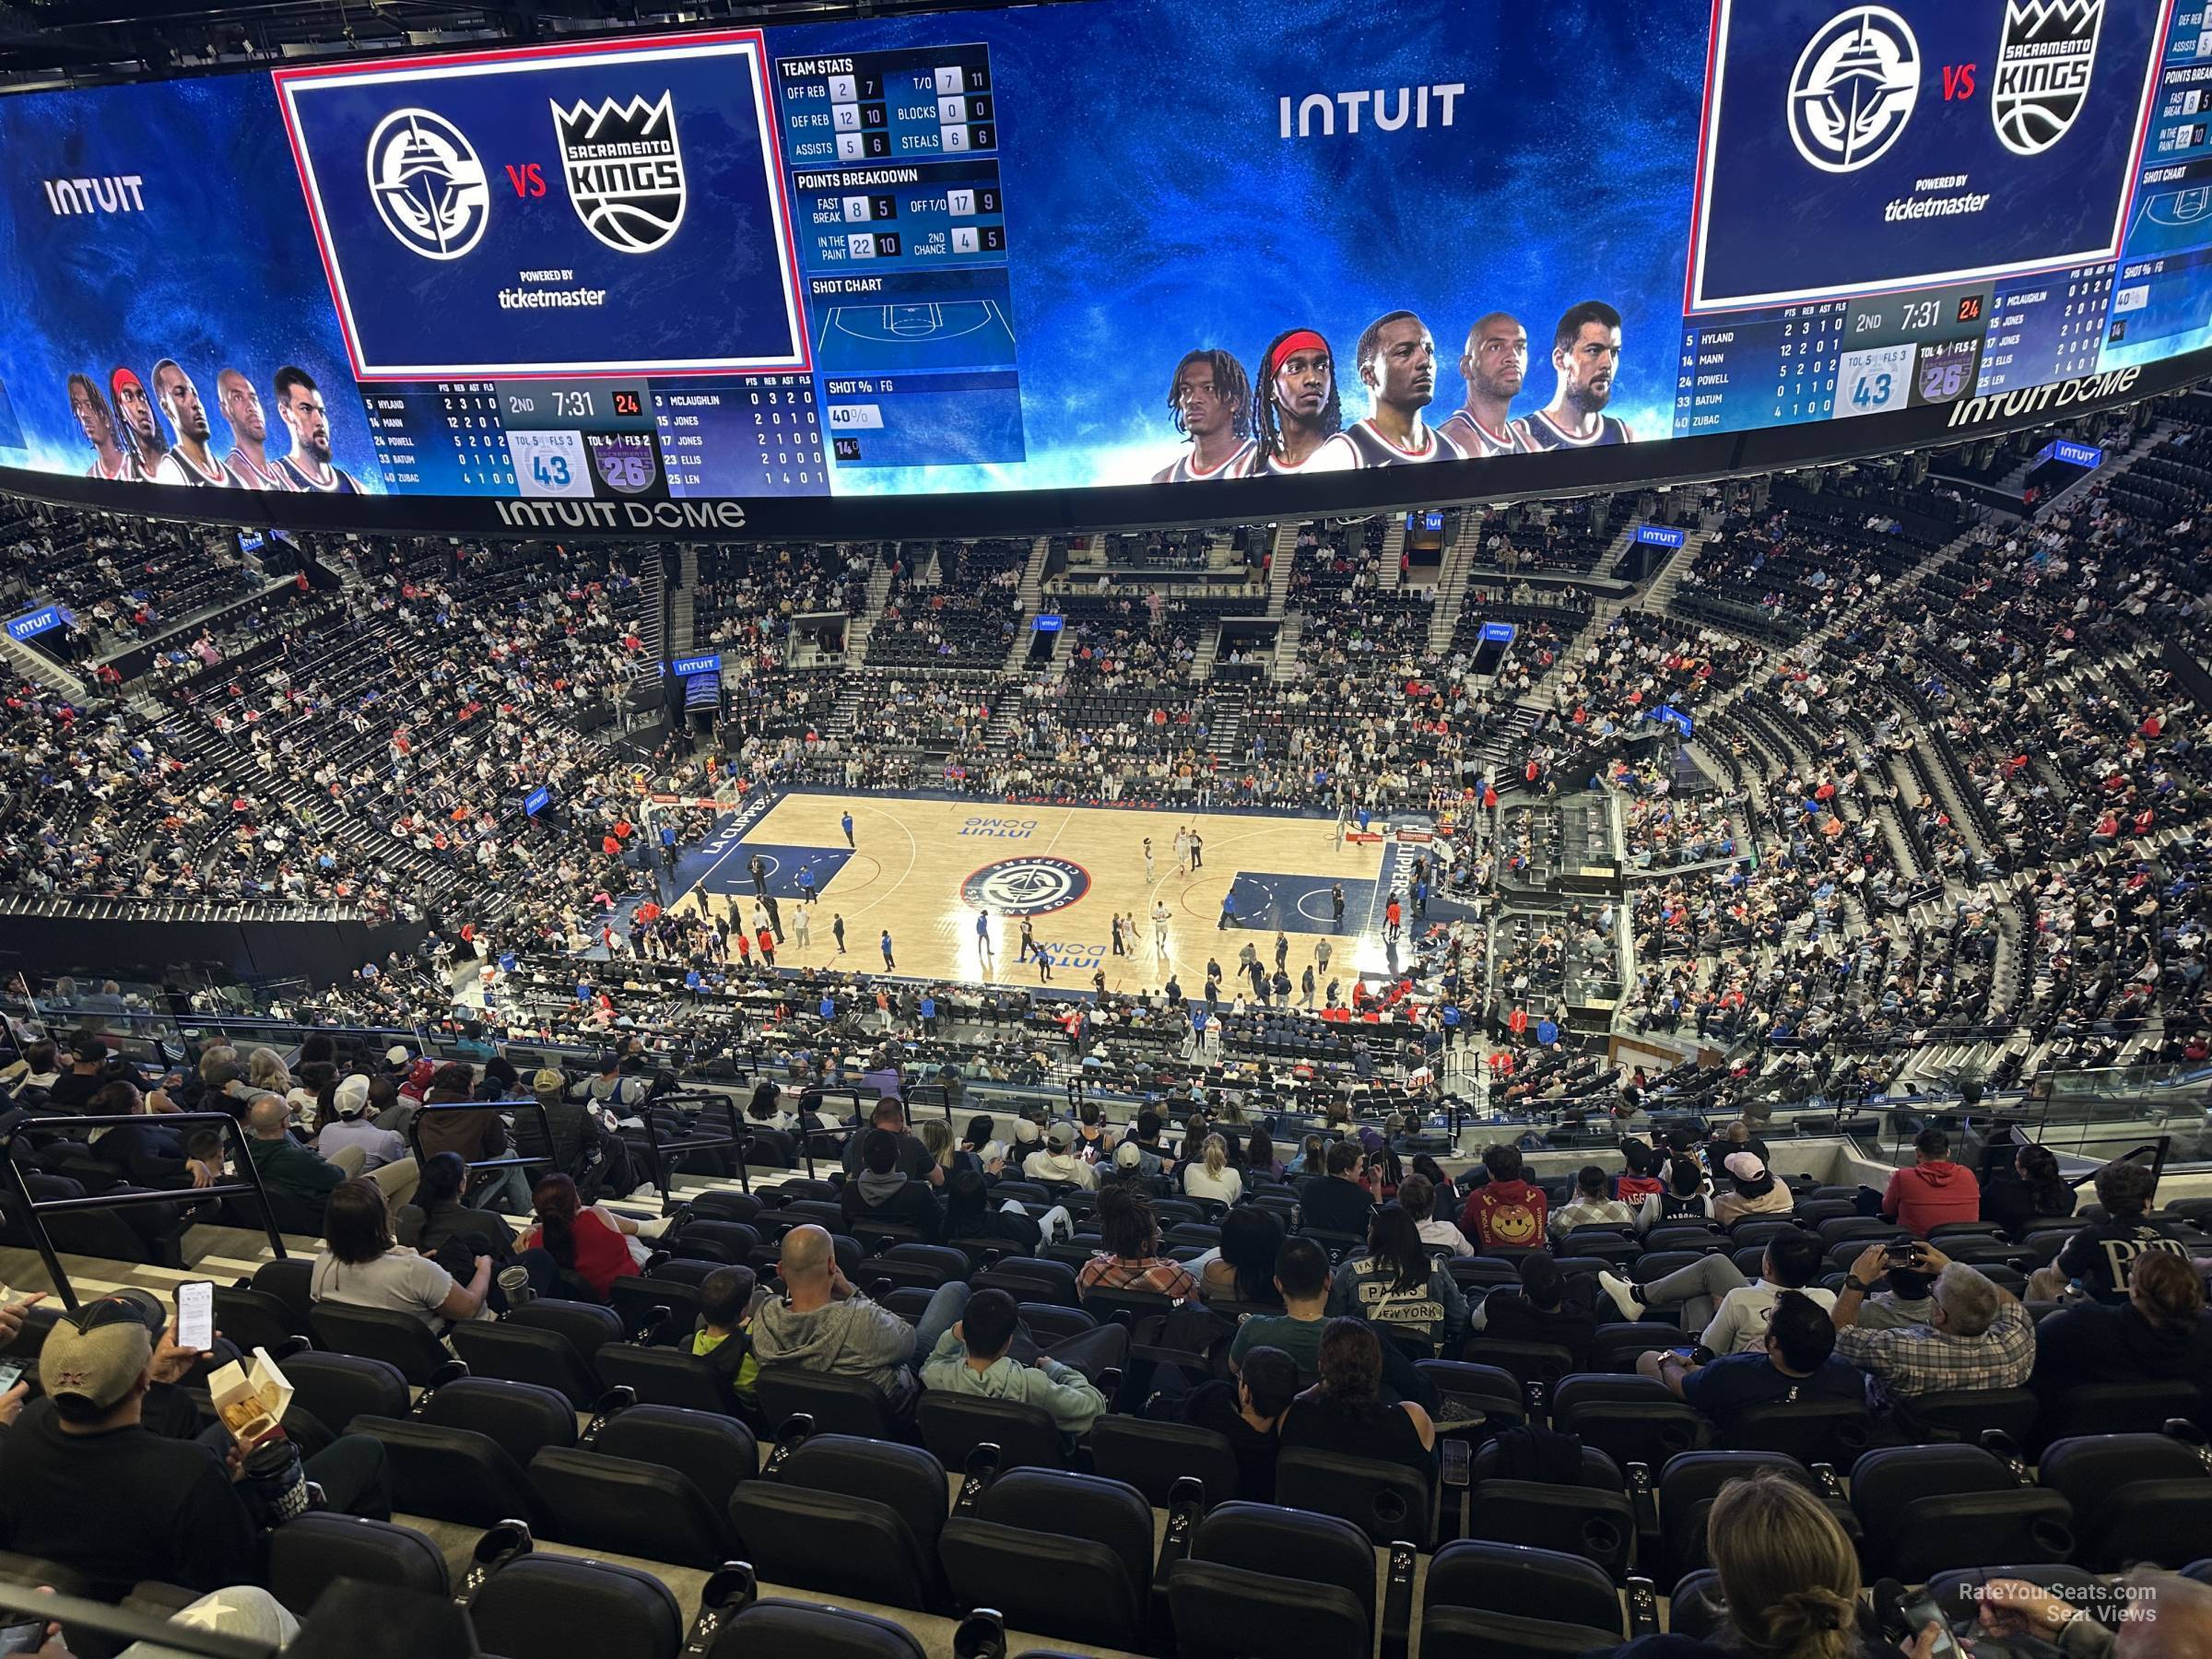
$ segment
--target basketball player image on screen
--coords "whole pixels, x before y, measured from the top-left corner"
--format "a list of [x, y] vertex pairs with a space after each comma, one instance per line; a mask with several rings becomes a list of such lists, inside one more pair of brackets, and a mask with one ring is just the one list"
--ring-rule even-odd
[[94, 447], [95, 457], [85, 476], [112, 481], [144, 482], [135, 453], [113, 411], [88, 375], [73, 372], [68, 378], [68, 393], [72, 410], [88, 441]]
[[1257, 454], [1251, 435], [1253, 392], [1242, 366], [1231, 353], [1217, 347], [1187, 351], [1177, 366], [1168, 399], [1176, 430], [1192, 441], [1188, 452], [1152, 477], [1152, 483], [1171, 483], [1246, 477]]
[[1467, 389], [1464, 406], [1438, 426], [1438, 430], [1472, 458], [1531, 452], [1534, 447], [1522, 424], [1510, 418], [1510, 405], [1524, 390], [1528, 361], [1528, 338], [1524, 326], [1511, 314], [1497, 311], [1480, 319], [1470, 331], [1458, 366]]
[[296, 488], [280, 465], [265, 456], [266, 416], [260, 400], [249, 379], [237, 369], [226, 367], [218, 375], [217, 385], [219, 406], [235, 441], [224, 461], [240, 483], [259, 489], [287, 491]]
[[238, 483], [223, 462], [213, 455], [208, 444], [212, 428], [194, 384], [175, 360], [164, 359], [154, 366], [151, 389], [174, 434], [175, 441], [156, 477], [156, 482], [174, 485], [235, 487]]
[[291, 437], [291, 453], [276, 462], [296, 489], [325, 493], [361, 493], [354, 478], [333, 464], [327, 413], [322, 394], [312, 378], [297, 366], [286, 365], [278, 371], [273, 382], [278, 410]]
[[1310, 465], [1311, 471], [1349, 470], [1465, 458], [1463, 449], [1425, 424], [1421, 411], [1433, 401], [1436, 377], [1434, 339], [1421, 320], [1410, 311], [1395, 311], [1377, 319], [1361, 334], [1357, 351], [1358, 371], [1372, 400], [1373, 413], [1328, 440]]
[[111, 404], [122, 420], [143, 481], [152, 481], [168, 453], [168, 441], [161, 431], [147, 390], [135, 372], [120, 365], [112, 371], [110, 388]]
[[1558, 374], [1558, 391], [1550, 406], [1529, 416], [1522, 425], [1534, 448], [1548, 451], [1633, 442], [1633, 433], [1625, 422], [1603, 413], [1611, 399], [1622, 349], [1621, 318], [1616, 309], [1597, 300], [1575, 305], [1559, 319], [1551, 359]]
[[1341, 406], [1332, 350], [1324, 337], [1313, 330], [1298, 327], [1277, 335], [1264, 354], [1255, 422], [1257, 452], [1254, 474], [1290, 475], [1301, 471], [1342, 427]]

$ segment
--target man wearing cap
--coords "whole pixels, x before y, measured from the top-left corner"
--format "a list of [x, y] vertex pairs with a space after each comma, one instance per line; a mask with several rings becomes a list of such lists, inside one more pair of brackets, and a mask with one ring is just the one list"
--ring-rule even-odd
[[1074, 1185], [1089, 1191], [1097, 1186], [1096, 1168], [1075, 1153], [1076, 1131], [1073, 1124], [1064, 1120], [1052, 1123], [1044, 1132], [1044, 1148], [1031, 1153], [1023, 1162], [1024, 1174], [1031, 1180]]
[[[590, 1204], [602, 1195], [631, 1194], [638, 1187], [627, 1143], [608, 1128], [594, 1106], [572, 1097], [567, 1078], [558, 1068], [547, 1067], [533, 1073], [530, 1091], [545, 1111], [545, 1127], [551, 1136], [551, 1148], [545, 1147], [536, 1114], [524, 1110], [515, 1113], [514, 1131], [517, 1147], [526, 1156], [550, 1156], [556, 1168], [576, 1181], [582, 1202]], [[614, 1095], [630, 1088], [641, 1095], [646, 1088], [642, 1079], [619, 1077], [616, 1057], [606, 1054], [601, 1063], [609, 1068], [602, 1073]], [[657, 1196], [657, 1190], [646, 1182], [646, 1190]]]
[[[39, 1354], [42, 1397], [25, 1407], [16, 1427], [0, 1442], [0, 1545], [50, 1558], [87, 1576], [97, 1596], [116, 1599], [145, 1579], [206, 1592], [252, 1577], [260, 1550], [254, 1517], [212, 1440], [229, 1447], [228, 1432], [218, 1428], [196, 1441], [197, 1411], [176, 1385], [204, 1356], [173, 1345], [160, 1301], [135, 1288], [87, 1303], [55, 1323]], [[305, 1477], [323, 1486], [331, 1508], [381, 1519], [390, 1514], [389, 1487], [382, 1446], [370, 1438], [347, 1435], [306, 1463]]]
[[1786, 1185], [1774, 1178], [1761, 1157], [1750, 1151], [1737, 1151], [1726, 1157], [1723, 1167], [1728, 1178], [1713, 1199], [1712, 1218], [1725, 1229], [1746, 1216], [1786, 1216], [1794, 1212], [1794, 1198]]

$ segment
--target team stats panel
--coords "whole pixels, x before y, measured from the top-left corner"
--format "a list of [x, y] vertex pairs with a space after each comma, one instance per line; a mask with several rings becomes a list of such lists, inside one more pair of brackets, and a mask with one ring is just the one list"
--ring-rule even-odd
[[997, 153], [1002, 136], [988, 48], [975, 44], [775, 61], [778, 125], [793, 195], [796, 246], [809, 313], [816, 382], [832, 470], [1017, 462], [1026, 458], [1009, 283], [1012, 236]]

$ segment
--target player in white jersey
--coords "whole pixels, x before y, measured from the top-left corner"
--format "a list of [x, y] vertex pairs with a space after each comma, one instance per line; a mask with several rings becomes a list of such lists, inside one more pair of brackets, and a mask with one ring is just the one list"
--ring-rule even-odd
[[1550, 406], [1531, 415], [1524, 424], [1525, 435], [1536, 449], [1550, 451], [1634, 442], [1633, 433], [1625, 422], [1603, 413], [1611, 399], [1622, 350], [1622, 325], [1619, 312], [1604, 301], [1587, 300], [1566, 312], [1556, 329], [1552, 361], [1558, 375], [1558, 391]]
[[267, 432], [265, 410], [248, 377], [234, 368], [224, 368], [218, 375], [218, 404], [236, 441], [224, 460], [235, 477], [248, 488], [286, 492], [296, 488], [279, 464], [268, 458], [265, 450]]
[[86, 477], [121, 482], [144, 482], [133, 446], [103, 395], [87, 374], [71, 373], [66, 383], [72, 409], [86, 438], [95, 450], [95, 458], [87, 470]]
[[1332, 348], [1317, 331], [1297, 327], [1277, 335], [1264, 353], [1254, 422], [1259, 453], [1254, 474], [1286, 476], [1301, 473], [1342, 426], [1341, 406]]
[[237, 482], [222, 461], [214, 456], [207, 442], [212, 429], [195, 385], [177, 362], [165, 359], [156, 364], [151, 375], [151, 389], [176, 439], [156, 475], [156, 481], [171, 485], [235, 487]]
[[291, 437], [292, 452], [277, 462], [295, 489], [324, 493], [361, 493], [356, 480], [333, 464], [328, 418], [322, 394], [312, 378], [294, 365], [281, 367], [273, 380], [278, 409]]
[[1190, 450], [1151, 477], [1154, 483], [1172, 483], [1246, 477], [1251, 472], [1258, 450], [1251, 439], [1252, 390], [1243, 368], [1232, 354], [1221, 348], [1200, 348], [1186, 353], [1176, 367], [1168, 400], [1176, 431], [1191, 439]]
[[1495, 312], [1480, 319], [1470, 331], [1458, 366], [1468, 389], [1464, 405], [1436, 429], [1473, 458], [1531, 452], [1534, 448], [1522, 425], [1510, 418], [1510, 404], [1524, 390], [1528, 359], [1528, 339], [1524, 326], [1508, 312]]
[[1349, 470], [1465, 458], [1463, 449], [1425, 424], [1420, 412], [1433, 401], [1436, 377], [1434, 338], [1415, 312], [1401, 310], [1385, 314], [1369, 325], [1360, 337], [1356, 356], [1359, 376], [1372, 398], [1373, 413], [1329, 440], [1310, 465], [1319, 471]]

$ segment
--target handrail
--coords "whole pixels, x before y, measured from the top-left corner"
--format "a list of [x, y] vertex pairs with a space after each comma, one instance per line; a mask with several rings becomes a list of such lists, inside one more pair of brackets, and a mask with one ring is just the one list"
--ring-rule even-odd
[[[649, 1160], [654, 1182], [665, 1204], [670, 1195], [668, 1154], [682, 1155], [696, 1151], [732, 1150], [737, 1159], [741, 1189], [749, 1192], [749, 1171], [743, 1157], [749, 1135], [742, 1124], [735, 1098], [708, 1089], [665, 1093], [643, 1102], [636, 1109], [645, 1129]], [[727, 1135], [691, 1135], [664, 1143], [654, 1114], [655, 1108], [698, 1107], [700, 1117], [717, 1107], [726, 1113], [730, 1125]]]
[[[83, 1210], [127, 1208], [158, 1203], [174, 1205], [236, 1197], [254, 1200], [275, 1259], [286, 1259], [287, 1253], [265, 1186], [241, 1124], [226, 1112], [147, 1114], [28, 1116], [0, 1135], [0, 1166], [5, 1168], [14, 1205], [65, 1309], [74, 1311], [79, 1303], [42, 1218], [48, 1214]], [[18, 1139], [30, 1132], [120, 1127], [152, 1123], [168, 1126], [197, 1124], [216, 1126], [236, 1141], [235, 1160], [241, 1178], [207, 1186], [39, 1200], [32, 1198], [24, 1169], [15, 1155]]]
[[505, 1157], [465, 1161], [469, 1171], [553, 1164], [551, 1134], [548, 1116], [542, 1102], [534, 1098], [498, 1100], [426, 1103], [418, 1106], [408, 1124], [407, 1139], [419, 1169], [425, 1160], [420, 1139], [420, 1126], [426, 1116], [440, 1112], [503, 1112], [515, 1109], [529, 1109], [537, 1114], [539, 1131], [547, 1150], [543, 1155], [524, 1155], [518, 1152]]

